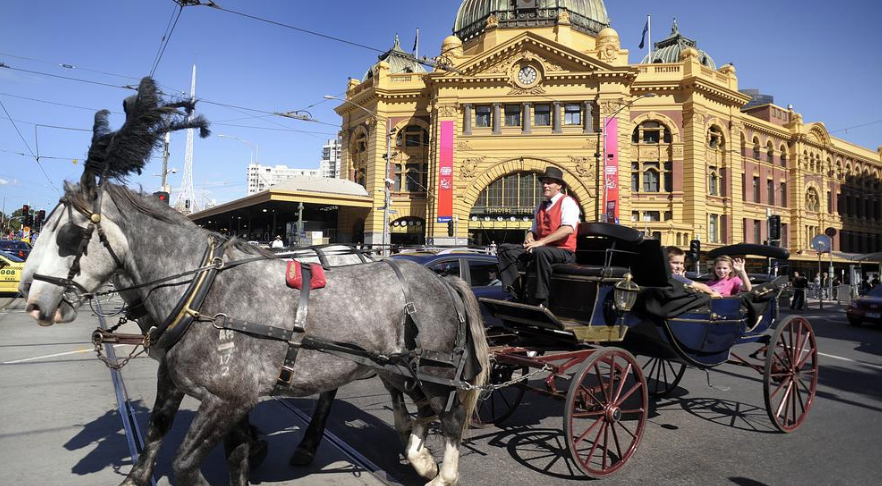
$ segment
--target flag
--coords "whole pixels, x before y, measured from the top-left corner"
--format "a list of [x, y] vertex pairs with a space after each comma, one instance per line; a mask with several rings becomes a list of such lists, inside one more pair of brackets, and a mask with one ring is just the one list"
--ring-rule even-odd
[[412, 49], [412, 53], [416, 56], [418, 55], [419, 37], [419, 29], [417, 28], [413, 47]]
[[649, 21], [647, 18], [647, 22], [646, 22], [642, 32], [641, 41], [639, 45], [639, 49], [643, 49], [645, 45], [646, 34], [647, 34], [649, 27]]

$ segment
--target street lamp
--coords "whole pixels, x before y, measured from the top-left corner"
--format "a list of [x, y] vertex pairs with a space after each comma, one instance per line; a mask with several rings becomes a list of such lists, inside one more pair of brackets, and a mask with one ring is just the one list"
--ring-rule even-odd
[[[641, 95], [628, 102], [606, 117], [607, 121], [601, 125], [601, 152], [594, 155], [598, 158], [596, 174], [597, 193], [599, 194], [600, 185], [602, 180], [603, 186], [603, 204], [607, 204], [608, 192], [608, 185], [606, 182], [605, 168], [607, 155], [605, 143], [606, 137], [606, 129], [609, 123], [623, 110], [643, 98], [656, 97], [655, 93], [650, 92]], [[600, 202], [597, 197], [595, 200], [595, 210], [598, 221], [606, 221], [606, 207], [600, 208]]]
[[384, 186], [383, 225], [382, 243], [384, 256], [389, 256], [389, 221], [391, 197], [390, 184], [391, 180], [389, 176], [389, 168], [391, 161], [391, 141], [394, 131], [391, 126], [391, 120], [387, 118], [382, 117], [376, 113], [364, 107], [349, 100], [330, 95], [324, 95], [324, 99], [331, 99], [347, 103], [362, 110], [379, 123], [384, 118], [386, 122], [386, 141], [387, 143], [385, 159]]
[[252, 164], [256, 162], [258, 163], [259, 153], [259, 146], [255, 143], [237, 137], [221, 134], [216, 135], [221, 138], [233, 139], [243, 143], [247, 145], [251, 148], [251, 156], [250, 163]]
[[167, 176], [170, 174], [175, 174], [179, 170], [175, 168], [171, 168], [166, 170], [164, 169], [162, 174], [152, 174], [155, 176], [161, 177], [161, 190], [166, 192], [170, 192], [170, 187], [167, 183]]

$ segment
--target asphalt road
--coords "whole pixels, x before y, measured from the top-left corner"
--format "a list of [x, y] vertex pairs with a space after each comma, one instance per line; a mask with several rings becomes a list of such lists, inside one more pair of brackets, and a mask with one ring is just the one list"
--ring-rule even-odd
[[[791, 435], [779, 433], [771, 425], [764, 409], [761, 376], [751, 370], [725, 365], [709, 374], [690, 368], [673, 396], [654, 402], [640, 448], [622, 471], [600, 481], [605, 485], [656, 484], [701, 485], [875, 485], [882, 476], [877, 444], [882, 431], [882, 327], [849, 327], [841, 311], [805, 311], [818, 336], [821, 366], [817, 398], [805, 425]], [[75, 324], [42, 329], [13, 305], [0, 316], [0, 418], [0, 484], [117, 484], [129, 469], [108, 371], [88, 351], [88, 337], [96, 322], [84, 312]], [[528, 394], [516, 413], [501, 428], [473, 429], [463, 448], [460, 485], [531, 484], [554, 485], [589, 481], [569, 461], [562, 435], [563, 402]], [[402, 460], [388, 397], [377, 379], [352, 383], [340, 391], [328, 428], [403, 485], [424, 484]], [[252, 475], [253, 484], [373, 484], [376, 479], [346, 460], [331, 445], [324, 444], [314, 467], [300, 471], [287, 465], [287, 459], [299, 439], [304, 424], [273, 399], [261, 404], [252, 417], [270, 439], [270, 459]], [[123, 371], [140, 423], [145, 427], [153, 400], [155, 363], [148, 358], [137, 358]], [[188, 399], [159, 458], [160, 484], [175, 484], [167, 477], [171, 456], [198, 404]], [[225, 484], [222, 455], [216, 450], [204, 470], [212, 484]], [[287, 399], [288, 403], [310, 413], [314, 403], [312, 399]], [[439, 457], [444, 448], [438, 435], [431, 434], [427, 446]], [[0, 298], [0, 310], [9, 301]]]

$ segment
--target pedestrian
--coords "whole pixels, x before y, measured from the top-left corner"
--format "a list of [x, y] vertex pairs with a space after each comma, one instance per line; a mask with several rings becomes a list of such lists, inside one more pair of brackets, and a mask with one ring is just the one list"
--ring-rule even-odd
[[[504, 288], [511, 292], [516, 298], [521, 299], [530, 304], [547, 306], [553, 264], [575, 263], [576, 231], [579, 220], [579, 207], [575, 200], [561, 191], [565, 184], [562, 171], [558, 168], [549, 166], [539, 178], [542, 184], [544, 200], [540, 202], [534, 214], [533, 224], [522, 244], [512, 244], [506, 243], [499, 246], [498, 253], [499, 274]], [[526, 270], [528, 276], [526, 293], [518, 283], [519, 270]], [[534, 275], [535, 279], [529, 277]]]
[[283, 241], [281, 236], [277, 235], [273, 241], [270, 246], [272, 248], [284, 248], [285, 246], [284, 241]]
[[793, 296], [790, 307], [793, 310], [803, 310], [805, 307], [805, 290], [808, 285], [808, 280], [797, 271], [794, 271], [791, 282], [793, 290]]
[[821, 294], [825, 299], [829, 299], [828, 293], [831, 282], [827, 272], [823, 272], [821, 279]]
[[491, 243], [489, 247], [490, 254], [492, 255], [496, 255], [497, 253], [497, 243], [496, 245], [495, 241], [491, 241]]

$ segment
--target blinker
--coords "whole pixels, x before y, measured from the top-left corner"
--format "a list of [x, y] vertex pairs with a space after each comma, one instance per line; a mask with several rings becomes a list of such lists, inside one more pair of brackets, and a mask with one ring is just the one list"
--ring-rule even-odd
[[90, 229], [81, 227], [71, 223], [65, 223], [58, 231], [56, 238], [56, 242], [59, 248], [60, 256], [64, 257], [69, 256], [76, 256], [80, 249], [81, 244], [89, 234]]

